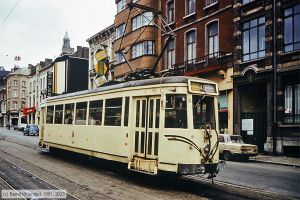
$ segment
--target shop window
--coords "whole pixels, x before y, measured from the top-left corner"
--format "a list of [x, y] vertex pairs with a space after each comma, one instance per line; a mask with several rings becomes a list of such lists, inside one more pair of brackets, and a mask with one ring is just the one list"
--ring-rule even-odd
[[105, 102], [105, 118], [104, 125], [107, 126], [121, 126], [121, 122], [122, 106], [122, 98], [116, 98], [112, 99], [106, 99]]
[[70, 103], [72, 104], [65, 104], [64, 120], [64, 124], [73, 124], [74, 112], [74, 103]]
[[90, 101], [89, 108], [89, 119], [88, 124], [91, 125], [101, 125], [102, 123], [103, 104], [103, 100], [99, 100], [95, 101]]
[[76, 103], [76, 113], [75, 124], [78, 125], [86, 125], [87, 109], [87, 102], [79, 102], [81, 103]]
[[55, 108], [55, 122], [53, 123], [58, 124], [62, 124], [63, 120], [63, 105], [56, 105]]
[[218, 104], [219, 120], [219, 124], [220, 132], [222, 133], [226, 133], [226, 129], [228, 129], [228, 98], [227, 93], [221, 91], [218, 100]]
[[165, 114], [165, 128], [187, 128], [187, 110], [186, 95], [174, 95], [168, 94], [167, 96], [166, 94]]
[[53, 124], [54, 110], [54, 106], [47, 106], [47, 114], [46, 123], [49, 124]]

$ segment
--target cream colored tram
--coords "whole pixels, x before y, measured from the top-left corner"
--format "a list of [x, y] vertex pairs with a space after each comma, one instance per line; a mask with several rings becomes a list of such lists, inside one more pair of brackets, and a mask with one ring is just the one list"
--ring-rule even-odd
[[179, 175], [192, 174], [202, 174], [206, 173], [213, 175], [218, 172], [219, 164], [219, 157], [217, 137], [218, 123], [217, 101], [218, 91], [217, 84], [208, 80], [191, 77], [167, 77], [145, 80], [133, 81], [102, 87], [96, 89], [47, 98], [41, 112], [39, 143], [41, 147], [57, 148], [104, 159], [116, 161], [128, 164], [128, 169], [155, 175], [161, 172], [173, 172]]

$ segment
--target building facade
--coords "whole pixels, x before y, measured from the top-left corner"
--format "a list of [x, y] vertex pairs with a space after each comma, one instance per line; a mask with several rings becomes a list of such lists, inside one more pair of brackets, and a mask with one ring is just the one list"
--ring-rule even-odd
[[[129, 74], [133, 71], [135, 72], [151, 68], [155, 62], [160, 52], [161, 34], [157, 26], [154, 25], [160, 23], [154, 12], [134, 7], [131, 9], [127, 6], [132, 0], [116, 0], [117, 12], [114, 23], [116, 28], [116, 37], [113, 44], [113, 49], [115, 53], [116, 59], [114, 66], [114, 75], [117, 80], [123, 80], [125, 76]], [[160, 1], [154, 0], [141, 0], [137, 1], [132, 1], [141, 5], [145, 5], [155, 10], [160, 10]], [[126, 63], [122, 54], [124, 54], [130, 65], [130, 66]]]
[[[220, 93], [219, 102], [219, 116], [220, 132], [233, 134], [233, 81], [231, 76], [233, 75], [233, 7], [231, 1], [223, 0], [207, 0], [203, 1], [189, 0], [161, 0], [161, 9], [163, 16], [168, 24], [168, 30], [175, 32], [175, 37], [169, 42], [163, 57], [163, 63], [161, 71], [168, 73], [174, 73], [178, 75], [195, 76], [212, 80], [218, 83]], [[168, 36], [163, 34], [162, 43], [166, 42]]]
[[14, 68], [13, 71], [6, 76], [6, 98], [6, 112], [8, 117], [8, 121], [11, 127], [12, 126], [18, 125], [18, 122], [23, 123], [27, 123], [26, 118], [27, 117], [23, 115], [22, 109], [28, 105], [26, 105], [26, 101], [28, 86], [28, 76], [30, 73], [30, 69], [26, 68]]
[[115, 54], [113, 50], [113, 42], [115, 39], [115, 28], [114, 24], [102, 30], [86, 40], [89, 44], [90, 53], [89, 54], [89, 84], [88, 88], [91, 89], [95, 88], [100, 85], [100, 84], [97, 79], [100, 73], [96, 68], [97, 65], [99, 61], [97, 60], [96, 53], [104, 50], [106, 53], [108, 57], [108, 65], [106, 70], [108, 71], [103, 74], [107, 74], [106, 78], [110, 80], [114, 76], [113, 73], [112, 67], [115, 60]]
[[6, 112], [6, 101], [7, 97], [6, 84], [6, 76], [11, 72], [9, 71], [5, 71], [4, 67], [3, 69], [2, 67], [0, 70], [0, 110], [0, 126], [6, 126], [7, 122], [8, 122], [8, 118]]
[[300, 99], [300, 55], [300, 5], [299, 1], [293, 0], [234, 0], [234, 60], [234, 128], [235, 132], [241, 134], [246, 142], [257, 144], [260, 152], [270, 152], [282, 154], [286, 154], [299, 152], [300, 140], [300, 109], [299, 105]]

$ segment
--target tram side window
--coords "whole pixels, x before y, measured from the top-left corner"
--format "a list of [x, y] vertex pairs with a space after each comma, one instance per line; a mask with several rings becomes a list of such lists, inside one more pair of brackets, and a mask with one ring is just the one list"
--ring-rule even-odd
[[194, 129], [199, 129], [200, 127], [209, 123], [213, 129], [214, 127], [215, 129], [215, 122], [214, 103], [214, 99], [215, 98], [206, 96], [204, 97], [200, 95], [193, 95], [193, 119]]
[[64, 119], [64, 124], [71, 124], [73, 123], [74, 109], [74, 103], [70, 103], [72, 104], [65, 104], [65, 108]]
[[91, 125], [101, 125], [102, 123], [103, 104], [103, 100], [99, 100], [95, 101], [90, 101], [89, 108], [89, 113], [88, 124]]
[[87, 108], [87, 102], [79, 102], [81, 103], [76, 103], [76, 117], [75, 124], [78, 125], [86, 125]]
[[53, 124], [54, 110], [54, 106], [47, 106], [47, 114], [46, 123], [49, 124]]
[[177, 95], [170, 94], [166, 95], [165, 117], [165, 128], [187, 128], [187, 110], [186, 95]]
[[129, 112], [129, 97], [125, 97], [125, 107], [124, 122], [124, 126], [128, 126], [128, 122]]
[[54, 123], [57, 124], [62, 124], [63, 118], [63, 105], [56, 105], [55, 108], [55, 119]]
[[122, 104], [122, 98], [116, 98], [112, 99], [106, 99], [105, 104], [105, 118], [104, 125], [109, 126], [121, 126], [121, 122]]

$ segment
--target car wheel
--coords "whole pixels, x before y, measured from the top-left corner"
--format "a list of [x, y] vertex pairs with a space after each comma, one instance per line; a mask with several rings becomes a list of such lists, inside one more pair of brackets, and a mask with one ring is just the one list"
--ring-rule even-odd
[[224, 160], [227, 160], [225, 161], [231, 160], [232, 156], [232, 155], [229, 151], [225, 151], [223, 154]]

